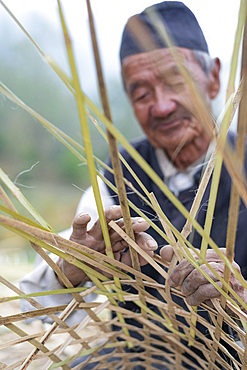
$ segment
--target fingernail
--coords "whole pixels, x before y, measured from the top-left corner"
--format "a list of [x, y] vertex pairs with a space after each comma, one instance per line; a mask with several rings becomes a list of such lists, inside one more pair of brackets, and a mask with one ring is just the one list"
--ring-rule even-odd
[[87, 213], [80, 212], [82, 213], [80, 213], [76, 216], [80, 218], [85, 216], [86, 215], [91, 216]]
[[137, 222], [140, 223], [147, 222], [142, 218], [138, 218]]
[[146, 242], [147, 246], [151, 249], [157, 249], [157, 244], [155, 240], [151, 239]]

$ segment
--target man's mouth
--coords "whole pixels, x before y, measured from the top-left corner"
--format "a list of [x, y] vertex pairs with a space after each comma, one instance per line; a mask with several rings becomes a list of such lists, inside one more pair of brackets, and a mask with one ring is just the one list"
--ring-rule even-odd
[[181, 117], [173, 117], [172, 119], [162, 120], [155, 120], [152, 125], [152, 128], [155, 130], [168, 130], [177, 128], [179, 126], [183, 125], [187, 125], [190, 120], [191, 122], [191, 117], [189, 116], [183, 116]]

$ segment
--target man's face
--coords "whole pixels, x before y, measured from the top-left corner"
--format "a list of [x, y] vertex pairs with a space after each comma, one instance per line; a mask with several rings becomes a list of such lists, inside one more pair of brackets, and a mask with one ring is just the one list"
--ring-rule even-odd
[[[175, 61], [169, 49], [158, 49], [151, 52], [136, 54], [126, 57], [122, 63], [122, 73], [127, 93], [131, 102], [136, 116], [151, 144], [155, 147], [166, 149], [168, 153], [174, 152], [181, 142], [185, 145], [198, 137], [205, 136], [205, 131], [201, 122], [196, 119], [192, 112], [195, 111], [192, 98], [189, 89], [180, 73]], [[217, 93], [214, 85], [212, 89], [212, 78], [206, 75], [199, 64], [195, 59], [192, 51], [184, 48], [177, 48], [184, 61], [186, 67], [190, 73], [196, 85], [203, 94], [208, 104]]]

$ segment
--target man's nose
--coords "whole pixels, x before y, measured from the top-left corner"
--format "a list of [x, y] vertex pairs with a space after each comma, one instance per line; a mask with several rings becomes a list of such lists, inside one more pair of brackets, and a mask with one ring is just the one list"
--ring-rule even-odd
[[155, 94], [155, 98], [152, 106], [151, 111], [153, 117], [165, 117], [173, 113], [176, 108], [176, 102], [172, 99], [172, 95], [168, 93], [165, 89], [158, 89]]

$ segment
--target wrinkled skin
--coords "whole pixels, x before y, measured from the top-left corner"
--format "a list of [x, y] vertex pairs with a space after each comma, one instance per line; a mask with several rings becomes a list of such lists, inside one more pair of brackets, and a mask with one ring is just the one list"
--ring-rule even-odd
[[[89, 214], [82, 213], [75, 216], [72, 226], [73, 230], [70, 240], [78, 243], [104, 254], [105, 252], [105, 245], [99, 219], [95, 223], [89, 231], [87, 226], [91, 218]], [[135, 240], [142, 249], [152, 257], [154, 252], [158, 247], [156, 242], [150, 235], [144, 232], [149, 228], [149, 224], [144, 219], [137, 217], [132, 219], [132, 224], [135, 235]], [[123, 253], [127, 246], [126, 242], [112, 229], [109, 229], [110, 238], [114, 257], [116, 260], [120, 261], [128, 266], [131, 266], [131, 259], [129, 250]], [[87, 275], [82, 270], [60, 258], [58, 265], [62, 270], [74, 286], [75, 286], [84, 281], [88, 281], [89, 279]], [[117, 220], [117, 225], [124, 229], [123, 221], [121, 218], [122, 215], [120, 206], [111, 206], [105, 212], [106, 222], [108, 223], [112, 220]], [[139, 260], [141, 267], [147, 263], [143, 257], [139, 256]]]
[[[219, 298], [220, 294], [218, 290], [196, 269], [185, 259], [184, 259], [175, 267], [169, 278], [169, 283], [171, 287], [180, 287], [181, 292], [185, 295], [187, 303], [192, 306], [196, 306], [204, 302], [209, 304], [209, 300], [213, 298]], [[206, 256], [206, 260], [219, 275], [221, 277], [223, 277], [224, 267], [224, 263], [214, 250], [208, 249]], [[230, 286], [245, 303], [247, 301], [246, 292], [244, 288], [237, 278], [231, 273], [230, 282]], [[173, 250], [171, 246], [166, 246], [161, 249], [160, 254], [162, 258], [169, 262], [171, 261], [173, 254]], [[203, 264], [199, 267], [204, 271], [222, 288], [222, 284], [206, 265], [207, 264]], [[237, 263], [233, 262], [232, 265], [241, 275], [240, 269]], [[225, 254], [227, 249], [221, 247], [221, 251]], [[198, 261], [196, 254], [192, 252], [196, 260]], [[239, 304], [235, 298], [230, 294], [231, 297]], [[242, 306], [241, 309], [246, 312]]]
[[[199, 158], [207, 149], [210, 142], [210, 138], [202, 123], [196, 118], [197, 114], [193, 103], [194, 99], [180, 72], [172, 55], [170, 49], [158, 49], [153, 51], [144, 53], [136, 54], [126, 57], [122, 63], [122, 73], [123, 79], [127, 93], [137, 119], [152, 145], [157, 148], [161, 148], [165, 150], [168, 156], [175, 164], [178, 168], [183, 169]], [[213, 61], [209, 76], [206, 75], [199, 64], [195, 59], [192, 51], [184, 48], [176, 48], [183, 60], [188, 71], [210, 112], [211, 114], [211, 100], [217, 96], [220, 86], [219, 77], [220, 63], [217, 58]]]

